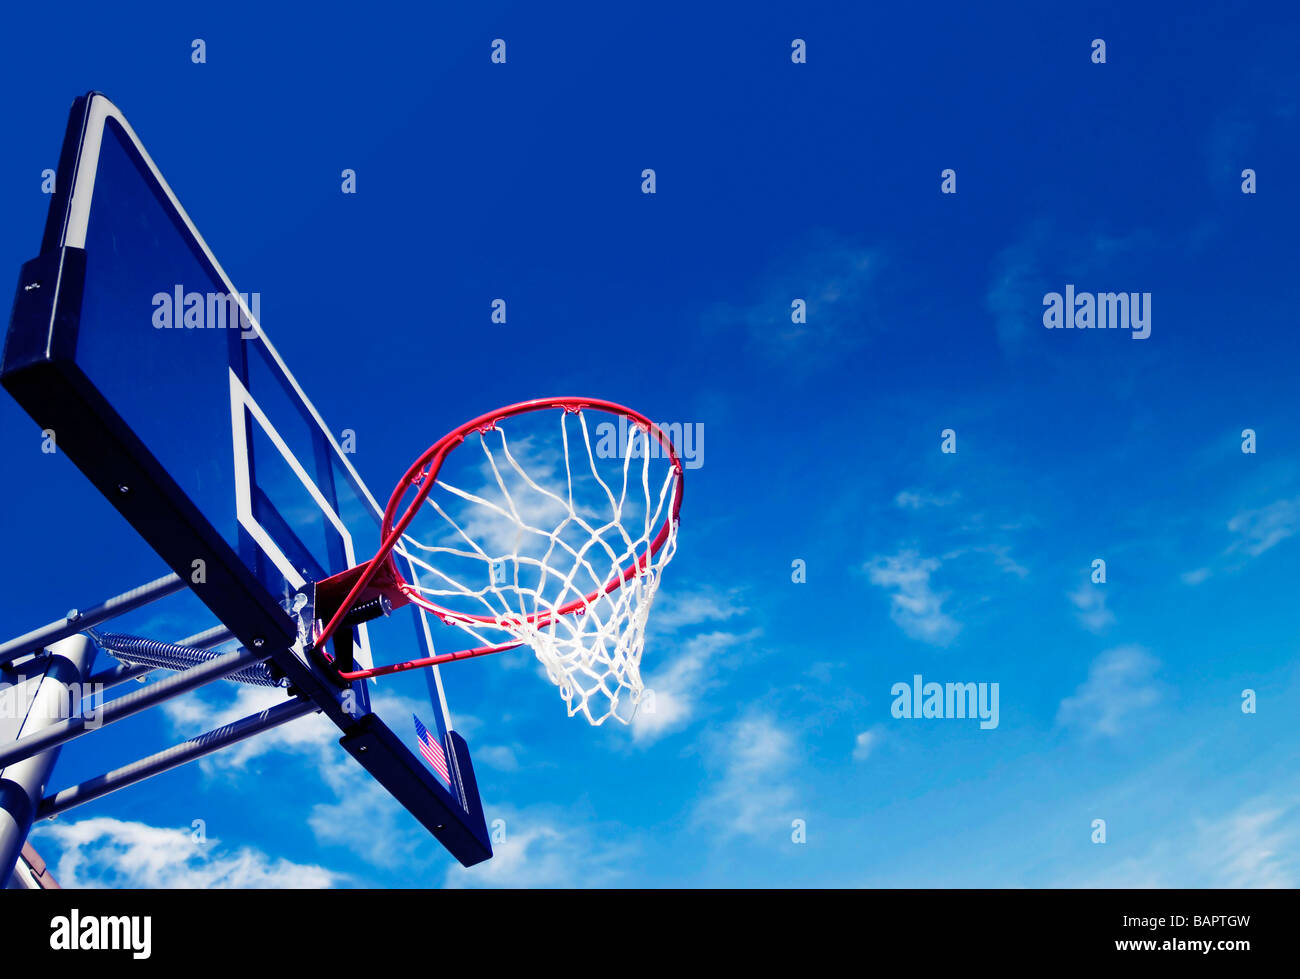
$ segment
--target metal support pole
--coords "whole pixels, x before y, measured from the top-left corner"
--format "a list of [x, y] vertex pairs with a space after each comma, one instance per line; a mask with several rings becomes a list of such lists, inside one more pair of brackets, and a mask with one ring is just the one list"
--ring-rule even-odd
[[179, 640], [175, 644], [203, 649], [210, 649], [234, 638], [233, 632], [224, 625], [218, 625], [207, 630]]
[[9, 663], [21, 655], [43, 648], [110, 619], [121, 615], [182, 590], [186, 587], [186, 582], [175, 574], [170, 574], [112, 598], [86, 610], [73, 610], [68, 616], [0, 645], [0, 665]]
[[[40, 672], [5, 690], [5, 696], [24, 700], [21, 724], [17, 726], [15, 744], [40, 743], [44, 733], [69, 723], [68, 716], [79, 707], [80, 696], [73, 702], [71, 687], [82, 684], [92, 665], [96, 647], [85, 636], [74, 636], [54, 643], [49, 656], [39, 660]], [[57, 745], [62, 742], [56, 739], [52, 744], [0, 761], [0, 881], [8, 881], [13, 873], [58, 754]]]
[[37, 819], [50, 817], [161, 773], [273, 728], [319, 709], [311, 700], [301, 698], [284, 702], [257, 714], [251, 715], [150, 756], [60, 791], [42, 800], [37, 810]]
[[79, 716], [56, 722], [32, 734], [23, 736], [8, 746], [0, 747], [0, 766], [9, 765], [123, 719], [252, 664], [267, 659], [268, 653], [241, 649], [217, 657], [209, 662], [175, 674], [164, 680], [110, 701], [104, 705], [90, 718]]

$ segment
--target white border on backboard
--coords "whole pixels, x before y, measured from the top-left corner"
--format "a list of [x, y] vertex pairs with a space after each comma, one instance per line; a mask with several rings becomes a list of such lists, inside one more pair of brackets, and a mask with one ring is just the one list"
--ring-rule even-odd
[[[348, 567], [354, 567], [357, 563], [352, 537], [346, 526], [240, 380], [234, 370], [230, 368], [229, 375], [237, 519], [295, 590], [303, 588], [307, 581], [262, 525], [256, 520], [252, 506], [248, 432], [245, 422], [245, 409], [251, 415], [342, 539]], [[358, 627], [359, 641], [355, 656], [357, 663], [365, 670], [373, 665], [367, 632], [363, 625]]]

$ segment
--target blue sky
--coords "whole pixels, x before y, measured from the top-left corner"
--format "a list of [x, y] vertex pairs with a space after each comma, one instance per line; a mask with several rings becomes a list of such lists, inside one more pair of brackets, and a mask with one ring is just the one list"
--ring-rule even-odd
[[[206, 15], [160, 7], [129, 22], [101, 6], [49, 20], [16, 10], [0, 47], [9, 138], [0, 161], [0, 264], [13, 271], [35, 254], [47, 204], [39, 173], [54, 166], [70, 100], [93, 87], [121, 106], [238, 287], [262, 293], [262, 322], [331, 425], [358, 431], [358, 467], [381, 496], [427, 443], [483, 409], [570, 390], [620, 400], [659, 420], [703, 424], [704, 466], [689, 472], [679, 552], [666, 577], [643, 667], [662, 709], [628, 729], [571, 720], [524, 655], [465, 663], [444, 673], [457, 724], [471, 743], [489, 818], [506, 821], [496, 859], [469, 872], [461, 869], [343, 753], [318, 717], [40, 826], [34, 839], [65, 885], [452, 886], [526, 885], [1239, 886], [1300, 885], [1300, 779], [1295, 776], [1300, 490], [1294, 237], [1300, 157], [1296, 14], [1282, 5], [984, 10], [956, 4], [868, 11], [849, 5], [558, 11], [511, 3], [395, 15], [369, 7], [305, 20], [235, 3]], [[64, 458], [41, 455], [37, 429], [7, 397], [0, 400], [7, 561], [0, 606], [13, 634], [164, 572], [159, 562]], [[68, 748], [54, 780], [67, 785], [255, 708], [257, 694], [236, 687], [196, 695]], [[1152, 294], [1152, 335], [1043, 329], [1043, 296], [1066, 287]], [[893, 684], [925, 679], [999, 683], [1000, 723], [892, 717]], [[180, 636], [209, 624], [191, 598], [158, 605], [134, 625]], [[341, 169], [357, 170], [358, 194], [340, 194]], [[488, 321], [495, 297], [508, 299], [508, 324]], [[791, 39], [807, 40], [807, 64], [791, 64]], [[190, 63], [191, 39], [207, 41], [208, 63]], [[508, 63], [491, 65], [489, 44], [506, 39]], [[808, 301], [807, 324], [789, 322], [793, 299]], [[955, 169], [957, 194], [939, 193], [943, 169]], [[657, 193], [640, 193], [645, 167], [656, 170]], [[1093, 38], [1107, 41], [1106, 64], [1091, 62]], [[1245, 168], [1257, 172], [1258, 193], [1240, 192]], [[1106, 560], [1106, 584], [1089, 580], [1093, 560]], [[942, 430], [955, 430], [957, 452], [940, 452]]]

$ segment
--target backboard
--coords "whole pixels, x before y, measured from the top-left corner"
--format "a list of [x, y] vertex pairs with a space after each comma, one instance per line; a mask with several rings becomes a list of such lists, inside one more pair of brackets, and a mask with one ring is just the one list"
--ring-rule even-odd
[[[306, 657], [298, 610], [312, 584], [364, 561], [377, 548], [380, 510], [336, 433], [328, 427], [260, 325], [260, 293], [236, 290], [121, 112], [104, 96], [93, 92], [73, 104], [39, 257], [23, 267], [0, 372], [4, 385], [43, 429], [54, 430], [58, 445], [246, 648], [265, 648], [294, 691], [311, 697], [341, 730], [343, 745], [467, 866], [492, 856], [467, 746], [455, 732], [438, 669], [426, 670], [428, 700], [411, 710], [409, 695], [385, 712], [383, 682], [337, 688]], [[375, 642], [392, 658], [433, 655], [430, 623], [412, 606], [388, 620], [354, 627], [355, 662], [368, 667]], [[428, 729], [417, 739], [418, 720]]]

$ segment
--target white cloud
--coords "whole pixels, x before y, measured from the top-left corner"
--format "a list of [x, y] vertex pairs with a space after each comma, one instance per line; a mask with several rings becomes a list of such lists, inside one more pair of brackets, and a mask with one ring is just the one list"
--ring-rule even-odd
[[[438, 494], [438, 503], [455, 519], [467, 536], [494, 557], [517, 552], [539, 558], [550, 544], [547, 538], [523, 531], [519, 523], [549, 533], [568, 515], [568, 506], [554, 498], [567, 499], [566, 483], [561, 468], [563, 461], [558, 432], [552, 444], [540, 447], [534, 434], [518, 436], [512, 432], [506, 440], [510, 455], [531, 480], [550, 493], [537, 492], [511, 464], [502, 446], [509, 423], [502, 423], [495, 432], [481, 438], [470, 438], [461, 451], [480, 454], [482, 459], [477, 468], [481, 482], [468, 491], [504, 513], [482, 504], [472, 503], [452, 494]], [[445, 522], [439, 528], [446, 534], [441, 543], [464, 550], [468, 548], [466, 541]], [[470, 587], [479, 588], [479, 582], [470, 582]]]
[[513, 747], [504, 745], [483, 745], [476, 747], [473, 753], [473, 759], [476, 764], [484, 764], [502, 771], [512, 772], [519, 770], [519, 762]]
[[960, 624], [943, 611], [942, 605], [948, 596], [934, 592], [931, 586], [931, 575], [942, 566], [937, 558], [922, 559], [915, 551], [905, 550], [895, 555], [874, 557], [865, 567], [872, 584], [892, 590], [891, 618], [910, 637], [935, 645], [948, 645], [961, 630]]
[[960, 498], [960, 493], [955, 491], [942, 495], [930, 493], [926, 491], [911, 491], [905, 490], [898, 493], [895, 498], [895, 505], [903, 509], [919, 510], [928, 507], [945, 507], [956, 503]]
[[[705, 322], [710, 328], [743, 331], [752, 347], [780, 361], [787, 370], [805, 370], [830, 363], [844, 351], [858, 347], [875, 333], [877, 319], [874, 293], [879, 289], [881, 264], [880, 254], [833, 233], [823, 232], [804, 242], [782, 266], [766, 270], [761, 278], [761, 293], [748, 305], [717, 304], [706, 312]], [[798, 297], [806, 302], [807, 324], [791, 322], [791, 302]], [[811, 331], [815, 331], [816, 344], [807, 343]]]
[[993, 316], [996, 333], [1003, 348], [1016, 350], [1023, 346], [1035, 326], [1041, 330], [1041, 301], [1048, 278], [1042, 253], [1050, 237], [1046, 223], [1039, 222], [1028, 231], [1024, 239], [1000, 251], [993, 259], [993, 279], [986, 296], [986, 307]]
[[794, 739], [771, 715], [752, 713], [730, 725], [708, 745], [708, 760], [718, 775], [696, 807], [695, 823], [717, 830], [724, 839], [740, 835], [766, 837], [788, 827], [795, 795], [790, 779], [796, 747]]
[[959, 547], [943, 553], [938, 560], [944, 564], [971, 555], [988, 556], [1000, 571], [1022, 578], [1028, 577], [1029, 570], [1018, 562], [1012, 555], [1010, 545], [1003, 543], [976, 545]]
[[1047, 220], [1039, 218], [1027, 228], [1020, 239], [997, 253], [992, 261], [993, 277], [985, 298], [1001, 348], [1010, 353], [1025, 353], [1032, 349], [1044, 352], [1053, 349], [1033, 346], [1032, 339], [1045, 333], [1042, 322], [1044, 294], [1061, 289], [1066, 282], [1082, 283], [1098, 272], [1112, 269], [1117, 261], [1142, 258], [1157, 243], [1150, 232], [1140, 229], [1119, 235], [1096, 233], [1089, 236], [1062, 233]]
[[440, 870], [441, 848], [428, 833], [376, 780], [340, 749], [337, 753], [322, 754], [317, 771], [338, 801], [313, 804], [305, 820], [318, 843], [344, 848], [371, 866], [402, 871], [403, 882], [411, 886], [420, 886], [428, 882], [422, 875]]
[[1105, 585], [1095, 584], [1090, 581], [1085, 581], [1073, 592], [1069, 593], [1068, 597], [1076, 609], [1076, 619], [1088, 630], [1098, 634], [1115, 623], [1115, 616], [1106, 606]]
[[[247, 776], [249, 763], [271, 752], [295, 754], [304, 759], [301, 768], [318, 776], [334, 801], [303, 800], [304, 819], [320, 844], [344, 847], [360, 859], [378, 868], [404, 868], [413, 885], [441, 853], [420, 825], [377, 782], [338, 745], [339, 731], [323, 714], [311, 714], [202, 759], [202, 770], [209, 776], [237, 779]], [[165, 717], [185, 737], [223, 725], [283, 700], [285, 691], [244, 685], [230, 685], [234, 695], [218, 703], [194, 695], [164, 704]], [[409, 718], [410, 713], [429, 714], [427, 703], [381, 690], [371, 690], [371, 706], [388, 720]]]
[[748, 609], [741, 603], [736, 592], [721, 593], [705, 587], [673, 592], [667, 592], [657, 597], [650, 623], [651, 630], [656, 633], [670, 633], [707, 622], [724, 621], [746, 613]]
[[1199, 567], [1180, 575], [1181, 582], [1190, 586], [1200, 585], [1216, 573], [1237, 573], [1253, 558], [1258, 557], [1300, 532], [1300, 497], [1278, 500], [1266, 506], [1239, 512], [1227, 521], [1226, 528], [1234, 538], [1210, 566]]
[[844, 666], [844, 662], [819, 661], [809, 665], [805, 671], [805, 675], [821, 684], [828, 684], [832, 682], [835, 670]]
[[[345, 848], [372, 866], [401, 870], [404, 881], [415, 887], [430, 883], [432, 874], [440, 872], [445, 855], [429, 834], [388, 792], [342, 749], [332, 742], [308, 750], [314, 768], [337, 801], [315, 803], [305, 820], [319, 843]], [[371, 691], [371, 707], [395, 729], [399, 723], [411, 724], [410, 714], [429, 715], [431, 709], [426, 702], [385, 691]]]
[[[176, 736], [187, 738], [230, 724], [242, 718], [265, 710], [289, 699], [283, 689], [239, 684], [228, 684], [216, 689], [234, 694], [218, 703], [196, 693], [166, 702], [162, 707], [162, 712]], [[204, 772], [210, 775], [220, 771], [239, 772], [253, 759], [270, 753], [284, 751], [314, 751], [325, 745], [333, 745], [339, 737], [337, 730], [322, 713], [311, 713], [203, 758], [200, 763]]]
[[[321, 712], [309, 714], [204, 758], [201, 763], [208, 774], [228, 771], [236, 774], [244, 770], [249, 761], [272, 753], [291, 752], [326, 758], [347, 757], [338, 746], [339, 730]], [[241, 684], [231, 684], [215, 689], [232, 694], [219, 701], [195, 694], [167, 702], [161, 710], [177, 736], [188, 737], [229, 724], [246, 716], [263, 711], [288, 699], [284, 690]], [[410, 724], [411, 714], [423, 715], [427, 723], [432, 709], [427, 702], [391, 693], [384, 689], [371, 687], [371, 707], [392, 726], [402, 723]]]
[[[643, 665], [646, 688], [653, 691], [653, 701], [643, 701], [632, 722], [631, 733], [635, 744], [645, 746], [689, 725], [697, 716], [702, 692], [715, 685], [719, 655], [739, 644], [754, 641], [761, 633], [756, 628], [739, 634], [718, 629], [682, 638], [678, 635], [704, 623], [724, 622], [744, 615], [749, 611], [741, 602], [737, 591], [721, 592], [704, 586], [662, 595], [657, 602], [650, 620], [651, 637], [647, 645], [648, 656]], [[668, 659], [659, 654], [674, 648], [677, 654]], [[653, 713], [647, 708], [653, 702]]]
[[1195, 821], [1190, 828], [1182, 826], [1161, 827], [1156, 841], [1145, 854], [1121, 861], [1083, 880], [1065, 880], [1061, 886], [1148, 888], [1257, 888], [1292, 889], [1300, 886], [1300, 800], [1253, 799], [1219, 818]]
[[1296, 534], [1300, 527], [1300, 497], [1279, 501], [1262, 508], [1243, 512], [1230, 519], [1227, 526], [1230, 532], [1238, 535], [1238, 540], [1231, 545], [1230, 552], [1243, 550], [1252, 557], [1259, 556], [1284, 540]]
[[878, 725], [868, 730], [861, 732], [856, 736], [852, 756], [853, 760], [859, 762], [866, 761], [871, 755], [879, 744], [883, 736], [884, 729], [882, 725]]
[[1058, 723], [1081, 728], [1091, 736], [1119, 736], [1133, 717], [1153, 707], [1160, 699], [1160, 690], [1151, 678], [1159, 663], [1140, 646], [1127, 645], [1104, 651], [1091, 664], [1087, 678], [1071, 696], [1062, 700], [1058, 712]]
[[471, 868], [453, 867], [446, 872], [444, 884], [449, 887], [556, 888], [611, 886], [636, 855], [636, 847], [626, 841], [626, 832], [591, 824], [573, 812], [538, 806], [521, 810], [495, 808], [488, 814], [489, 832], [504, 832], [504, 841], [498, 836], [493, 843], [494, 856], [491, 860]]
[[690, 724], [695, 717], [702, 692], [712, 685], [718, 654], [740, 644], [753, 641], [759, 634], [758, 629], [742, 634], [718, 631], [693, 636], [682, 644], [680, 653], [670, 662], [646, 678], [646, 687], [654, 692], [653, 713], [645, 709], [644, 703], [635, 716], [631, 727], [634, 741], [641, 745], [647, 745]]
[[53, 839], [60, 851], [54, 876], [64, 888], [104, 887], [109, 888], [320, 888], [346, 886], [346, 878], [320, 866], [296, 864], [284, 859], [273, 859], [250, 846], [231, 851], [212, 838], [196, 843], [189, 829], [158, 827], [106, 817], [98, 817], [72, 822], [60, 822], [41, 827], [39, 837]]
[[990, 554], [998, 568], [1006, 573], [1013, 574], [1021, 578], [1028, 577], [1029, 569], [1019, 563], [1010, 555], [1010, 546], [1002, 544], [995, 544], [975, 549], [977, 552]]
[[1211, 876], [1225, 887], [1295, 888], [1300, 885], [1300, 851], [1295, 807], [1262, 806], [1256, 803], [1241, 808], [1228, 817], [1201, 827], [1199, 834], [1200, 844], [1196, 852]]

